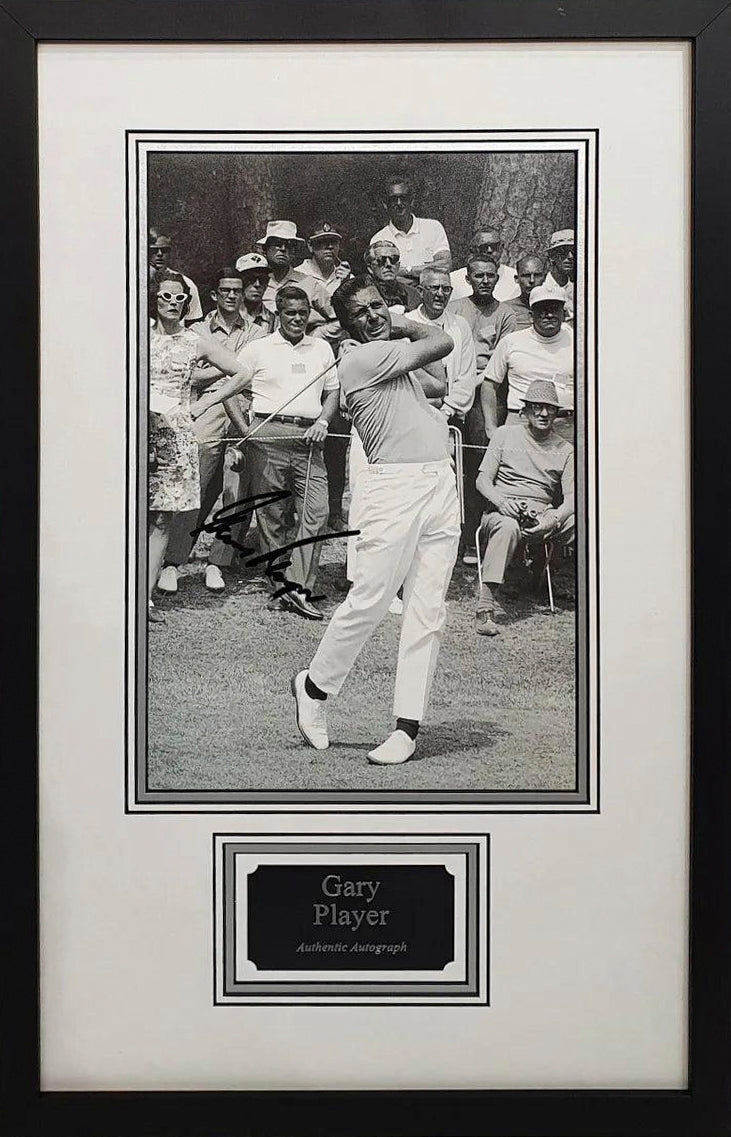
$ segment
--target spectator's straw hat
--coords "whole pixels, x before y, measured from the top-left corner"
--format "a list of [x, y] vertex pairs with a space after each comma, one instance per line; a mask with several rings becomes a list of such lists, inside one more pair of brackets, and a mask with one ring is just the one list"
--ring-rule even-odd
[[551, 301], [565, 304], [568, 299], [564, 290], [555, 286], [541, 285], [531, 289], [529, 300], [529, 306], [532, 307], [537, 303]]
[[302, 241], [303, 239], [297, 236], [297, 228], [296, 223], [286, 220], [275, 220], [268, 221], [265, 236], [257, 240], [255, 244], [264, 246], [269, 238], [279, 238], [280, 240], [295, 241]]
[[560, 405], [555, 385], [552, 381], [538, 380], [534, 380], [528, 387], [525, 394], [520, 397], [524, 403], [540, 403], [552, 405], [558, 408]]
[[573, 229], [564, 229], [559, 231], [554, 232], [551, 237], [549, 243], [549, 251], [561, 247], [575, 245], [575, 234]]
[[238, 272], [242, 273], [255, 270], [269, 272], [269, 264], [265, 257], [259, 253], [247, 253], [238, 258], [235, 266]]

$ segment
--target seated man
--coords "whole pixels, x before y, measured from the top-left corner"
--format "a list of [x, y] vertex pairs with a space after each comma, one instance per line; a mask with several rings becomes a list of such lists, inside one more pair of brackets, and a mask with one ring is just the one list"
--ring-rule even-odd
[[[537, 380], [530, 384], [523, 397], [525, 421], [501, 426], [495, 430], [477, 476], [477, 489], [488, 502], [488, 511], [482, 519], [487, 538], [482, 567], [482, 582], [476, 615], [475, 629], [478, 635], [494, 636], [501, 632], [494, 620], [497, 592], [504, 579], [505, 572], [521, 539], [539, 544], [550, 538], [569, 544], [574, 534], [574, 447], [554, 433], [553, 424], [560, 404], [555, 385], [549, 381]], [[560, 497], [560, 505], [553, 506]]]

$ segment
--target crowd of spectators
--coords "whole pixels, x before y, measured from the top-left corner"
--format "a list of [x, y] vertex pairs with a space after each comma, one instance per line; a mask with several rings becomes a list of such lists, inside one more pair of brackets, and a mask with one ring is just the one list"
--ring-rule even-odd
[[[231, 262], [219, 269], [205, 317], [197, 285], [177, 267], [171, 238], [157, 228], [149, 230], [148, 264], [150, 273], [149, 616], [154, 623], [166, 619], [154, 602], [154, 592], [176, 593], [180, 571], [217, 502], [226, 508], [256, 496], [256, 526], [262, 554], [291, 546], [284, 572], [272, 576], [267, 605], [312, 620], [322, 620], [316, 585], [322, 536], [348, 530], [343, 502], [347, 477], [352, 487], [366, 458], [339, 399], [337, 360], [347, 338], [336, 313], [338, 287], [351, 276], [351, 265], [340, 257], [342, 237], [332, 219], [318, 223], [303, 241], [293, 220], [272, 220], [247, 251], [232, 250]], [[573, 528], [575, 237], [572, 229], [554, 231], [545, 249], [525, 249], [514, 266], [503, 262], [504, 238], [496, 226], [485, 221], [474, 233], [464, 267], [453, 269], [449, 237], [439, 220], [415, 215], [414, 193], [406, 177], [396, 177], [384, 186], [388, 223], [372, 236], [362, 255], [367, 272], [391, 311], [440, 328], [453, 341], [453, 351], [437, 367], [446, 371], [446, 394], [433, 404], [462, 438], [464, 518], [461, 561], [476, 566], [475, 533], [485, 534], [475, 629], [482, 636], [499, 634], [497, 592], [519, 542], [571, 541]], [[209, 550], [203, 584], [212, 593], [226, 590], [225, 569], [246, 541], [250, 518], [240, 514], [235, 525], [218, 533]]]

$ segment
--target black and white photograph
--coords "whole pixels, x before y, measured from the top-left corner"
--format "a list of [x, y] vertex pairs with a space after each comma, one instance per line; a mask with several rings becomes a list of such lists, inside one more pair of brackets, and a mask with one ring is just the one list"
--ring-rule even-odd
[[597, 556], [590, 551], [594, 504], [595, 132], [438, 135], [216, 136], [140, 132], [128, 135], [129, 363], [128, 696], [128, 806], [336, 808], [597, 808], [598, 776], [592, 724]]

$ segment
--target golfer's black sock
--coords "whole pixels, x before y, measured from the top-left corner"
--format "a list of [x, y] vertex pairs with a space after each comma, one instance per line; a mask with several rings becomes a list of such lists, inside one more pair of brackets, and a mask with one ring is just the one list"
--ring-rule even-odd
[[416, 739], [419, 729], [419, 722], [416, 720], [401, 718], [397, 718], [396, 723], [396, 729], [405, 733], [412, 741]]
[[323, 701], [327, 699], [327, 694], [319, 689], [311, 680], [308, 673], [305, 677], [305, 684], [304, 682], [305, 691], [309, 697], [315, 699]]

